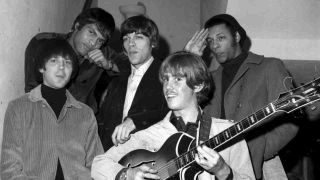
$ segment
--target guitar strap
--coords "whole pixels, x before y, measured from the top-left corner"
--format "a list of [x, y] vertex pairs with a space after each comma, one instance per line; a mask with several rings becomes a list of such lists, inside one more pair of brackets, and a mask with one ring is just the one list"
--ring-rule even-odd
[[200, 121], [201, 121], [199, 131], [200, 131], [199, 134], [199, 140], [201, 141], [205, 141], [209, 139], [210, 132], [211, 128], [212, 118], [207, 115], [203, 113], [202, 113]]

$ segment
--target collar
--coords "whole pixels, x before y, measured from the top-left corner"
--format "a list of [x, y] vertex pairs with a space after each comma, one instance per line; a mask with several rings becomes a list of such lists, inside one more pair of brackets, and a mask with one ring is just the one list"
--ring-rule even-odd
[[198, 114], [196, 122], [187, 122], [187, 124], [185, 124], [182, 117], [181, 116], [177, 116], [172, 112], [169, 119], [171, 124], [173, 124], [179, 132], [180, 131], [186, 132], [190, 126], [193, 126], [197, 128], [199, 124], [199, 121], [202, 121], [202, 117], [203, 113], [202, 109], [199, 106], [198, 110]]
[[[29, 93], [29, 94], [28, 98], [29, 96], [30, 101], [34, 102], [41, 101], [46, 102], [46, 100], [42, 97], [41, 90], [41, 84], [36, 87], [37, 88], [32, 89]], [[66, 94], [67, 98], [66, 103], [66, 107], [72, 107], [81, 108], [81, 103], [74, 98], [68, 90], [66, 90]]]
[[248, 53], [247, 52], [243, 52], [236, 57], [235, 58], [228, 61], [220, 65], [224, 68], [232, 67], [236, 66], [237, 67], [241, 65], [248, 56]]
[[135, 68], [132, 64], [131, 67], [131, 75], [130, 75], [131, 77], [136, 76], [143, 76], [150, 66], [154, 60], [153, 56], [151, 56], [147, 61], [138, 68]]

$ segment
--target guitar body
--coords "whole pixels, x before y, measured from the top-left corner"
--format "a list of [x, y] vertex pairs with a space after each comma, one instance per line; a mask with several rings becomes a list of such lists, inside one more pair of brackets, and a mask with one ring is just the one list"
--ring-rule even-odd
[[186, 166], [180, 168], [175, 159], [180, 156], [191, 148], [194, 141], [194, 138], [182, 132], [171, 135], [166, 141], [160, 149], [156, 152], [151, 152], [147, 150], [140, 149], [132, 151], [123, 157], [119, 162], [121, 165], [129, 167], [135, 167], [140, 165], [145, 164], [152, 168], [157, 170], [161, 180], [169, 179], [172, 180], [191, 180], [196, 179], [196, 176], [201, 173], [203, 169], [194, 162], [194, 161]]

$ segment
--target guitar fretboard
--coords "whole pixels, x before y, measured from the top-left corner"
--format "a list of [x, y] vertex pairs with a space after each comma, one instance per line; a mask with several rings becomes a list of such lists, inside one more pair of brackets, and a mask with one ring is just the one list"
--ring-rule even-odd
[[[211, 138], [203, 143], [202, 142], [202, 146], [204, 144], [209, 147], [213, 149], [215, 149], [232, 139], [244, 132], [255, 125], [262, 120], [271, 115], [275, 112], [275, 111], [271, 102], [270, 104], [259, 110], [253, 114], [252, 114], [246, 118], [236, 123], [230, 127]], [[174, 160], [175, 164], [178, 169], [182, 168], [194, 161], [195, 157], [195, 155], [197, 152], [196, 148], [192, 148], [187, 152], [178, 157]]]

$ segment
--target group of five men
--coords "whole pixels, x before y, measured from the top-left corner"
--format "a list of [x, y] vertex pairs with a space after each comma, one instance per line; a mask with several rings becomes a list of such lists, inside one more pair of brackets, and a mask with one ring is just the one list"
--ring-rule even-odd
[[[123, 53], [116, 53], [107, 44], [115, 27], [113, 17], [101, 8], [92, 8], [78, 15], [69, 34], [42, 33], [35, 36], [28, 45], [25, 56], [25, 95], [9, 103], [5, 116], [1, 163], [1, 178], [6, 179], [163, 179], [173, 176], [180, 178], [219, 179], [277, 179], [286, 178], [278, 153], [297, 133], [298, 128], [292, 120], [282, 122], [278, 120], [271, 126], [257, 128], [231, 144], [226, 143], [226, 148], [220, 150], [209, 148], [210, 144], [203, 143], [232, 125], [231, 121], [238, 122], [277, 98], [280, 93], [287, 90], [282, 84], [289, 74], [280, 60], [261, 56], [246, 51], [243, 47], [248, 38], [245, 30], [232, 16], [225, 14], [214, 16], [206, 22], [204, 29], [196, 33], [189, 41], [184, 50], [172, 54], [162, 62], [152, 55], [153, 49], [158, 47], [159, 33], [156, 24], [150, 19], [144, 16], [131, 16], [123, 22], [120, 29], [123, 48]], [[159, 151], [152, 160], [163, 166], [151, 165], [143, 160], [135, 166], [128, 167], [119, 160], [128, 153], [137, 149], [145, 149], [151, 151]], [[100, 109], [94, 95], [96, 84], [104, 70], [114, 77], [108, 87]], [[212, 75], [201, 58], [203, 51], [207, 46], [221, 66]], [[173, 159], [191, 151], [191, 165], [172, 168], [162, 165]], [[190, 146], [186, 146], [185, 138], [191, 140]], [[180, 140], [168, 142], [171, 136]], [[172, 152], [170, 158], [164, 154]], [[188, 174], [190, 168], [196, 172]]]

